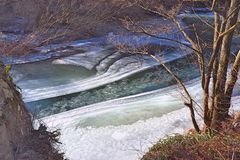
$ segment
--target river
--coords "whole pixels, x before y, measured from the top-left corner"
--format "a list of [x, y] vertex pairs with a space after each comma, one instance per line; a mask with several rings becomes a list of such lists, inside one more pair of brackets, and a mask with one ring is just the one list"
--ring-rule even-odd
[[[173, 78], [166, 72], [164, 68], [152, 59], [147, 56], [140, 56], [125, 54], [121, 53], [112, 46], [108, 44], [102, 43], [104, 38], [97, 38], [89, 40], [83, 40], [43, 47], [36, 49], [37, 53], [30, 56], [8, 58], [4, 59], [6, 63], [12, 64], [12, 75], [15, 83], [19, 87], [27, 107], [35, 117], [43, 122], [52, 130], [61, 129], [61, 142], [60, 149], [66, 153], [66, 157], [72, 160], [137, 160], [155, 143], [160, 139], [168, 135], [179, 133], [183, 133], [188, 129], [192, 127], [191, 120], [188, 109], [184, 107], [182, 92], [176, 84]], [[150, 43], [161, 47], [161, 51], [156, 54], [162, 58], [162, 61], [184, 81], [190, 93], [198, 104], [202, 101], [198, 67], [193, 56], [191, 51], [176, 44], [147, 38], [147, 43]], [[233, 100], [233, 109], [238, 110], [237, 105], [239, 102], [239, 88], [236, 88]], [[201, 123], [201, 109], [197, 108], [198, 112], [197, 117], [198, 122]], [[180, 40], [185, 43], [181, 36], [175, 35]], [[146, 40], [146, 37], [140, 37], [141, 41]], [[119, 37], [123, 40], [127, 37]]]

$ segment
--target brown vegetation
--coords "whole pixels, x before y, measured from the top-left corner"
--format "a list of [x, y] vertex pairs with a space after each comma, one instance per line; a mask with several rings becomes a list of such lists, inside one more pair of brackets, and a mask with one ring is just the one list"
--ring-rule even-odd
[[0, 1], [0, 9], [5, 10], [0, 16], [0, 32], [7, 33], [21, 34], [18, 40], [9, 42], [0, 40], [0, 45], [1, 49], [0, 54], [17, 55], [30, 53], [34, 48], [54, 43], [70, 41], [83, 38], [102, 36], [109, 32], [115, 31], [121, 28], [118, 22], [115, 18], [131, 14], [137, 17], [142, 18], [146, 12], [136, 8], [128, 9], [130, 3], [124, 0], [102, 0], [98, 1], [90, 0], [63, 0], [35, 1], [29, 0], [17, 1], [11, 0], [13, 1]]
[[110, 17], [111, 17], [118, 13], [120, 6], [116, 6], [112, 5], [106, 1], [96, 2], [81, 0], [61, 0], [39, 1], [23, 0], [25, 1], [0, 1], [0, 9], [4, 8], [6, 13], [3, 13], [0, 17], [0, 31], [10, 33], [21, 34], [17, 41], [12, 41], [8, 42], [0, 39], [0, 44], [1, 48], [0, 54], [16, 55], [21, 54], [27, 54], [33, 50], [31, 49], [45, 45], [64, 41], [64, 42], [86, 37], [93, 34], [98, 31], [98, 27], [104, 28], [101, 26], [106, 24]]
[[211, 132], [201, 133], [203, 134], [189, 132], [187, 135], [176, 135], [172, 137], [167, 137], [166, 139], [160, 140], [157, 144], [153, 146], [150, 150], [141, 160], [236, 160], [240, 159], [240, 126], [238, 121], [238, 124], [233, 122], [230, 126], [229, 123], [224, 125], [224, 128], [219, 134], [215, 135]]

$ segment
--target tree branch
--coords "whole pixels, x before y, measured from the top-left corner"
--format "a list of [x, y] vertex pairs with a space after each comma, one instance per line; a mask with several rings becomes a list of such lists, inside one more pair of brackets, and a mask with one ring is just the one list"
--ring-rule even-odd
[[154, 59], [155, 59], [158, 63], [162, 65], [168, 73], [172, 75], [178, 84], [183, 90], [187, 96], [189, 102], [185, 102], [184, 104], [190, 109], [191, 116], [194, 127], [197, 132], [200, 132], [200, 129], [198, 125], [196, 120], [195, 115], [193, 104], [193, 100], [191, 96], [186, 87], [178, 76], [171, 71], [161, 60], [160, 58], [154, 55], [149, 55]]

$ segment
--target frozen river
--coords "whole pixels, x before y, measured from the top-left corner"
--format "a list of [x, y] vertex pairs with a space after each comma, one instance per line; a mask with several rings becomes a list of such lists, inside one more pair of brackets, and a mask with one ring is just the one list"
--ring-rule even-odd
[[[45, 58], [40, 56], [40, 61], [35, 62], [27, 63], [27, 61], [17, 60], [22, 63], [13, 66], [12, 75], [18, 87], [20, 87], [25, 101], [29, 110], [35, 115], [43, 120], [51, 130], [60, 129], [62, 134], [60, 140], [63, 144], [59, 147], [66, 153], [66, 157], [72, 160], [137, 160], [155, 143], [161, 138], [174, 133], [183, 133], [188, 129], [192, 127], [188, 109], [184, 107], [181, 92], [175, 84], [174, 79], [157, 63], [152, 59], [146, 56], [139, 57], [134, 55], [123, 54], [108, 46], [96, 46], [96, 43], [84, 41], [72, 44], [70, 43], [59, 51], [75, 53], [59, 57]], [[188, 89], [197, 102], [201, 103], [201, 88], [199, 80], [198, 65], [191, 60], [191, 52], [184, 50], [178, 46], [161, 43], [161, 45], [168, 49], [156, 54], [186, 83]], [[239, 103], [239, 97], [233, 97], [233, 104], [236, 110]], [[197, 116], [198, 122], [201, 122], [201, 108]], [[42, 52], [46, 52], [46, 56], [50, 53], [48, 49], [42, 47]], [[239, 93], [239, 88], [237, 88], [235, 93]]]

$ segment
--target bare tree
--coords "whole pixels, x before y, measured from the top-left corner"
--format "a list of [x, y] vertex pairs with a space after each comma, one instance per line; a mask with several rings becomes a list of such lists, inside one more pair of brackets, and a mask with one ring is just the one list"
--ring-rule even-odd
[[[198, 34], [197, 34], [195, 25], [184, 27], [177, 16], [181, 8], [184, 1], [180, 0], [174, 1], [159, 0], [155, 1], [145, 0], [137, 0], [134, 4], [153, 14], [167, 19], [171, 21], [190, 44], [191, 46], [184, 43], [178, 40], [164, 37], [156, 35], [152, 30], [148, 30], [145, 28], [128, 19], [124, 21], [124, 25], [128, 30], [143, 34], [160, 39], [175, 42], [186, 47], [191, 49], [196, 56], [201, 74], [201, 84], [203, 92], [203, 99], [202, 108], [204, 108], [204, 122], [208, 129], [220, 130], [222, 122], [226, 122], [230, 116], [229, 115], [229, 109], [231, 105], [231, 99], [234, 87], [238, 79], [240, 67], [240, 49], [232, 59], [231, 57], [231, 49], [234, 32], [240, 23], [238, 17], [240, 9], [240, 0], [230, 0], [222, 1], [224, 0], [204, 1], [207, 6], [211, 9], [214, 14], [214, 24], [205, 23], [213, 28], [214, 36], [211, 47], [210, 59], [205, 49], [206, 46], [200, 39]], [[196, 131], [200, 131], [195, 119], [193, 101], [184, 84], [169, 68], [162, 63], [160, 58], [146, 51], [142, 52], [136, 52], [136, 53], [149, 55], [158, 61], [174, 78], [184, 91], [187, 98], [185, 104], [190, 109], [194, 126]], [[189, 35], [187, 31], [190, 29], [196, 32], [194, 37]], [[234, 62], [231, 66], [231, 58]]]
[[[1, 49], [0, 53], [3, 54], [13, 55], [14, 54], [27, 54], [31, 52], [34, 48], [58, 42], [65, 42], [74, 40], [85, 37], [91, 36], [98, 27], [102, 28], [104, 27], [100, 26], [105, 24], [114, 16], [118, 15], [120, 11], [126, 4], [121, 2], [121, 0], [115, 0], [114, 2], [107, 0], [102, 0], [97, 2], [92, 0], [59, 0], [39, 1], [35, 0], [31, 2], [37, 10], [34, 17], [25, 29], [27, 33], [19, 39], [16, 43], [0, 43]], [[24, 15], [33, 14], [33, 13], [26, 11], [22, 11]], [[17, 1], [9, 2], [10, 3], [21, 3]]]

